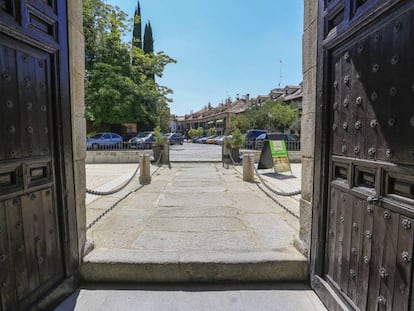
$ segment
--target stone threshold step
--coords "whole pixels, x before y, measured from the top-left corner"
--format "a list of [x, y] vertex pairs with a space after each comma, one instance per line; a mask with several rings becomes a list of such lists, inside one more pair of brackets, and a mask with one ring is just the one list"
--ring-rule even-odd
[[239, 252], [235, 251], [227, 252], [188, 252], [146, 251], [126, 249], [95, 249], [85, 257], [81, 269], [82, 279], [87, 282], [132, 282], [136, 283], [155, 282], [163, 282], [167, 283], [178, 282], [252, 282], [275, 281], [308, 282], [308, 263], [305, 257], [294, 248], [290, 247], [282, 250], [267, 252]]

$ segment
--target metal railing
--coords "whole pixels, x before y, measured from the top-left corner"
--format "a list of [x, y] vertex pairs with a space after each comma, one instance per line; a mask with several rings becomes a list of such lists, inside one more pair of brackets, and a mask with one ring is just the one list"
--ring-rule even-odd
[[286, 146], [288, 151], [300, 151], [301, 149], [301, 144], [300, 140], [296, 140], [298, 141], [286, 141]]
[[86, 150], [89, 151], [116, 151], [135, 150], [140, 150], [151, 149], [153, 144], [152, 142], [139, 143], [129, 142], [119, 142], [117, 143], [95, 143], [88, 145], [87, 143], [87, 147]]
[[[287, 150], [290, 151], [300, 151], [301, 149], [301, 145], [300, 140], [296, 140], [298, 141], [285, 141]], [[251, 149], [262, 150], [262, 149], [264, 142], [269, 140], [260, 140], [255, 142], [250, 142], [245, 145], [246, 150], [247, 149]]]

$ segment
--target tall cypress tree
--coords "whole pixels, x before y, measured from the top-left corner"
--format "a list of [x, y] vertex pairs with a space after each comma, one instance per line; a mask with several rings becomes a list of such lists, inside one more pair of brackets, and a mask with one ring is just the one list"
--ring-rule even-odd
[[153, 53], [154, 51], [153, 43], [154, 43], [152, 32], [152, 30], [150, 22], [148, 22], [145, 26], [143, 48], [144, 53], [147, 54]]
[[141, 17], [141, 13], [140, 4], [138, 0], [137, 5], [137, 6], [135, 10], [134, 17], [133, 37], [133, 46], [142, 49], [142, 30]]

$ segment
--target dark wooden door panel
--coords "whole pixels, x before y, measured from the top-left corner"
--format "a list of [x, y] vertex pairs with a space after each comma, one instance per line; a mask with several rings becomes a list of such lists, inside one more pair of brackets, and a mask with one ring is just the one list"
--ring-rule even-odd
[[51, 69], [46, 55], [33, 55], [0, 45], [0, 73], [2, 76], [1, 87], [4, 91], [3, 96], [5, 104], [0, 107], [0, 118], [2, 129], [4, 142], [0, 147], [0, 160], [24, 158], [36, 156], [48, 156], [50, 152], [52, 121], [50, 111], [50, 87], [47, 78], [51, 74], [46, 72]]
[[4, 92], [2, 98], [5, 104], [0, 106], [0, 121], [2, 128], [4, 143], [0, 144], [0, 162], [2, 166], [0, 172], [3, 177], [3, 183], [0, 183], [0, 201], [4, 198], [3, 205], [7, 223], [5, 229], [8, 233], [10, 246], [5, 255], [14, 263], [11, 269], [7, 271], [9, 284], [14, 284], [16, 295], [2, 295], [2, 304], [15, 306], [22, 305], [29, 297], [38, 295], [47, 284], [55, 284], [64, 277], [64, 269], [58, 223], [58, 206], [55, 195], [55, 184], [52, 144], [54, 134], [51, 101], [51, 90], [49, 79], [52, 75], [49, 57], [46, 53], [40, 52], [16, 42], [13, 49], [9, 41], [7, 45], [0, 45], [0, 74], [2, 78], [0, 86]]
[[413, 220], [404, 216], [400, 216], [398, 230], [398, 243], [396, 253], [396, 264], [395, 269], [399, 272], [395, 274], [394, 294], [393, 297], [392, 306], [393, 310], [408, 310], [409, 308], [410, 295], [412, 288], [412, 264], [414, 239], [413, 228], [414, 223]]
[[67, 59], [66, 0], [24, 0], [20, 1], [0, 0], [0, 215], [0, 310], [16, 310], [29, 308], [67, 278], [74, 277], [78, 262], [76, 235], [75, 207], [73, 203], [72, 155]]
[[[322, 197], [324, 212], [319, 215], [326, 227], [318, 227], [325, 231], [324, 260], [320, 275], [327, 281], [325, 285], [337, 294], [341, 301], [351, 308], [362, 310], [412, 310], [414, 306], [412, 260], [414, 239], [412, 225], [414, 217], [414, 107], [414, 18], [414, 1], [368, 1], [320, 1], [323, 11], [324, 27], [320, 27], [322, 55], [326, 57], [319, 69], [324, 73], [322, 91], [324, 104], [319, 112], [329, 133], [320, 132], [321, 141], [326, 143], [326, 157], [320, 177], [325, 179], [329, 170], [330, 180], [322, 180], [328, 198]], [[322, 194], [315, 193], [316, 198]]]
[[368, 291], [370, 276], [370, 263], [372, 259], [372, 245], [374, 221], [374, 208], [375, 208], [372, 204], [368, 204], [365, 199], [358, 199], [357, 208], [360, 208], [360, 213], [361, 217], [360, 222], [362, 223], [360, 240], [361, 250], [360, 249], [361, 254], [359, 262], [358, 279], [358, 283], [357, 287], [358, 291], [356, 302], [357, 306], [362, 310], [366, 310], [367, 306], [367, 301]]
[[326, 255], [327, 269], [326, 274], [332, 279], [336, 279], [336, 275], [337, 275], [336, 271], [337, 265], [334, 263], [337, 262], [339, 258], [336, 254], [336, 249], [339, 244], [338, 238], [342, 234], [338, 230], [338, 218], [339, 220], [338, 212], [337, 193], [335, 189], [331, 189], [329, 209], [328, 213], [329, 213], [328, 235], [327, 238], [328, 243], [328, 247]]
[[8, 310], [12, 308], [17, 300], [16, 283], [16, 279], [13, 272], [16, 264], [12, 256], [11, 251], [11, 245], [10, 232], [8, 229], [9, 225], [7, 224], [9, 223], [6, 211], [6, 207], [9, 203], [3, 200], [0, 204], [0, 284], [3, 284], [0, 288], [0, 299], [2, 310]]
[[361, 200], [357, 198], [353, 198], [352, 210], [351, 241], [350, 263], [349, 266], [349, 275], [350, 275], [348, 287], [348, 295], [357, 305], [360, 300], [359, 283], [362, 282], [360, 275], [360, 265], [364, 264], [361, 256], [362, 252], [362, 248], [364, 237], [363, 227], [363, 223], [364, 207], [365, 203]]

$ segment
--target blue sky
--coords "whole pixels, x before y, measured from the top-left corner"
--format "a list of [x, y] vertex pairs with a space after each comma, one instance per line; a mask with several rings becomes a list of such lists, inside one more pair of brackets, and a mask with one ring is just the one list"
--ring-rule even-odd
[[[302, 53], [301, 49], [303, 26], [303, 0], [257, 0], [253, 1], [235, 0], [211, 0], [207, 1], [193, 0], [140, 0], [142, 20], [143, 24], [150, 20], [153, 31], [155, 51], [163, 51], [177, 60], [177, 64], [168, 65], [162, 78], [156, 81], [174, 90], [170, 107], [173, 114], [182, 115], [199, 110], [210, 102], [215, 107], [229, 96], [234, 99], [237, 94], [243, 95], [249, 93], [251, 97], [267, 94], [273, 88], [278, 87], [280, 80], [280, 70], [282, 74], [281, 85], [298, 85], [302, 80]], [[118, 6], [132, 17], [137, 3], [137, 0], [105, 0], [109, 4]]]

